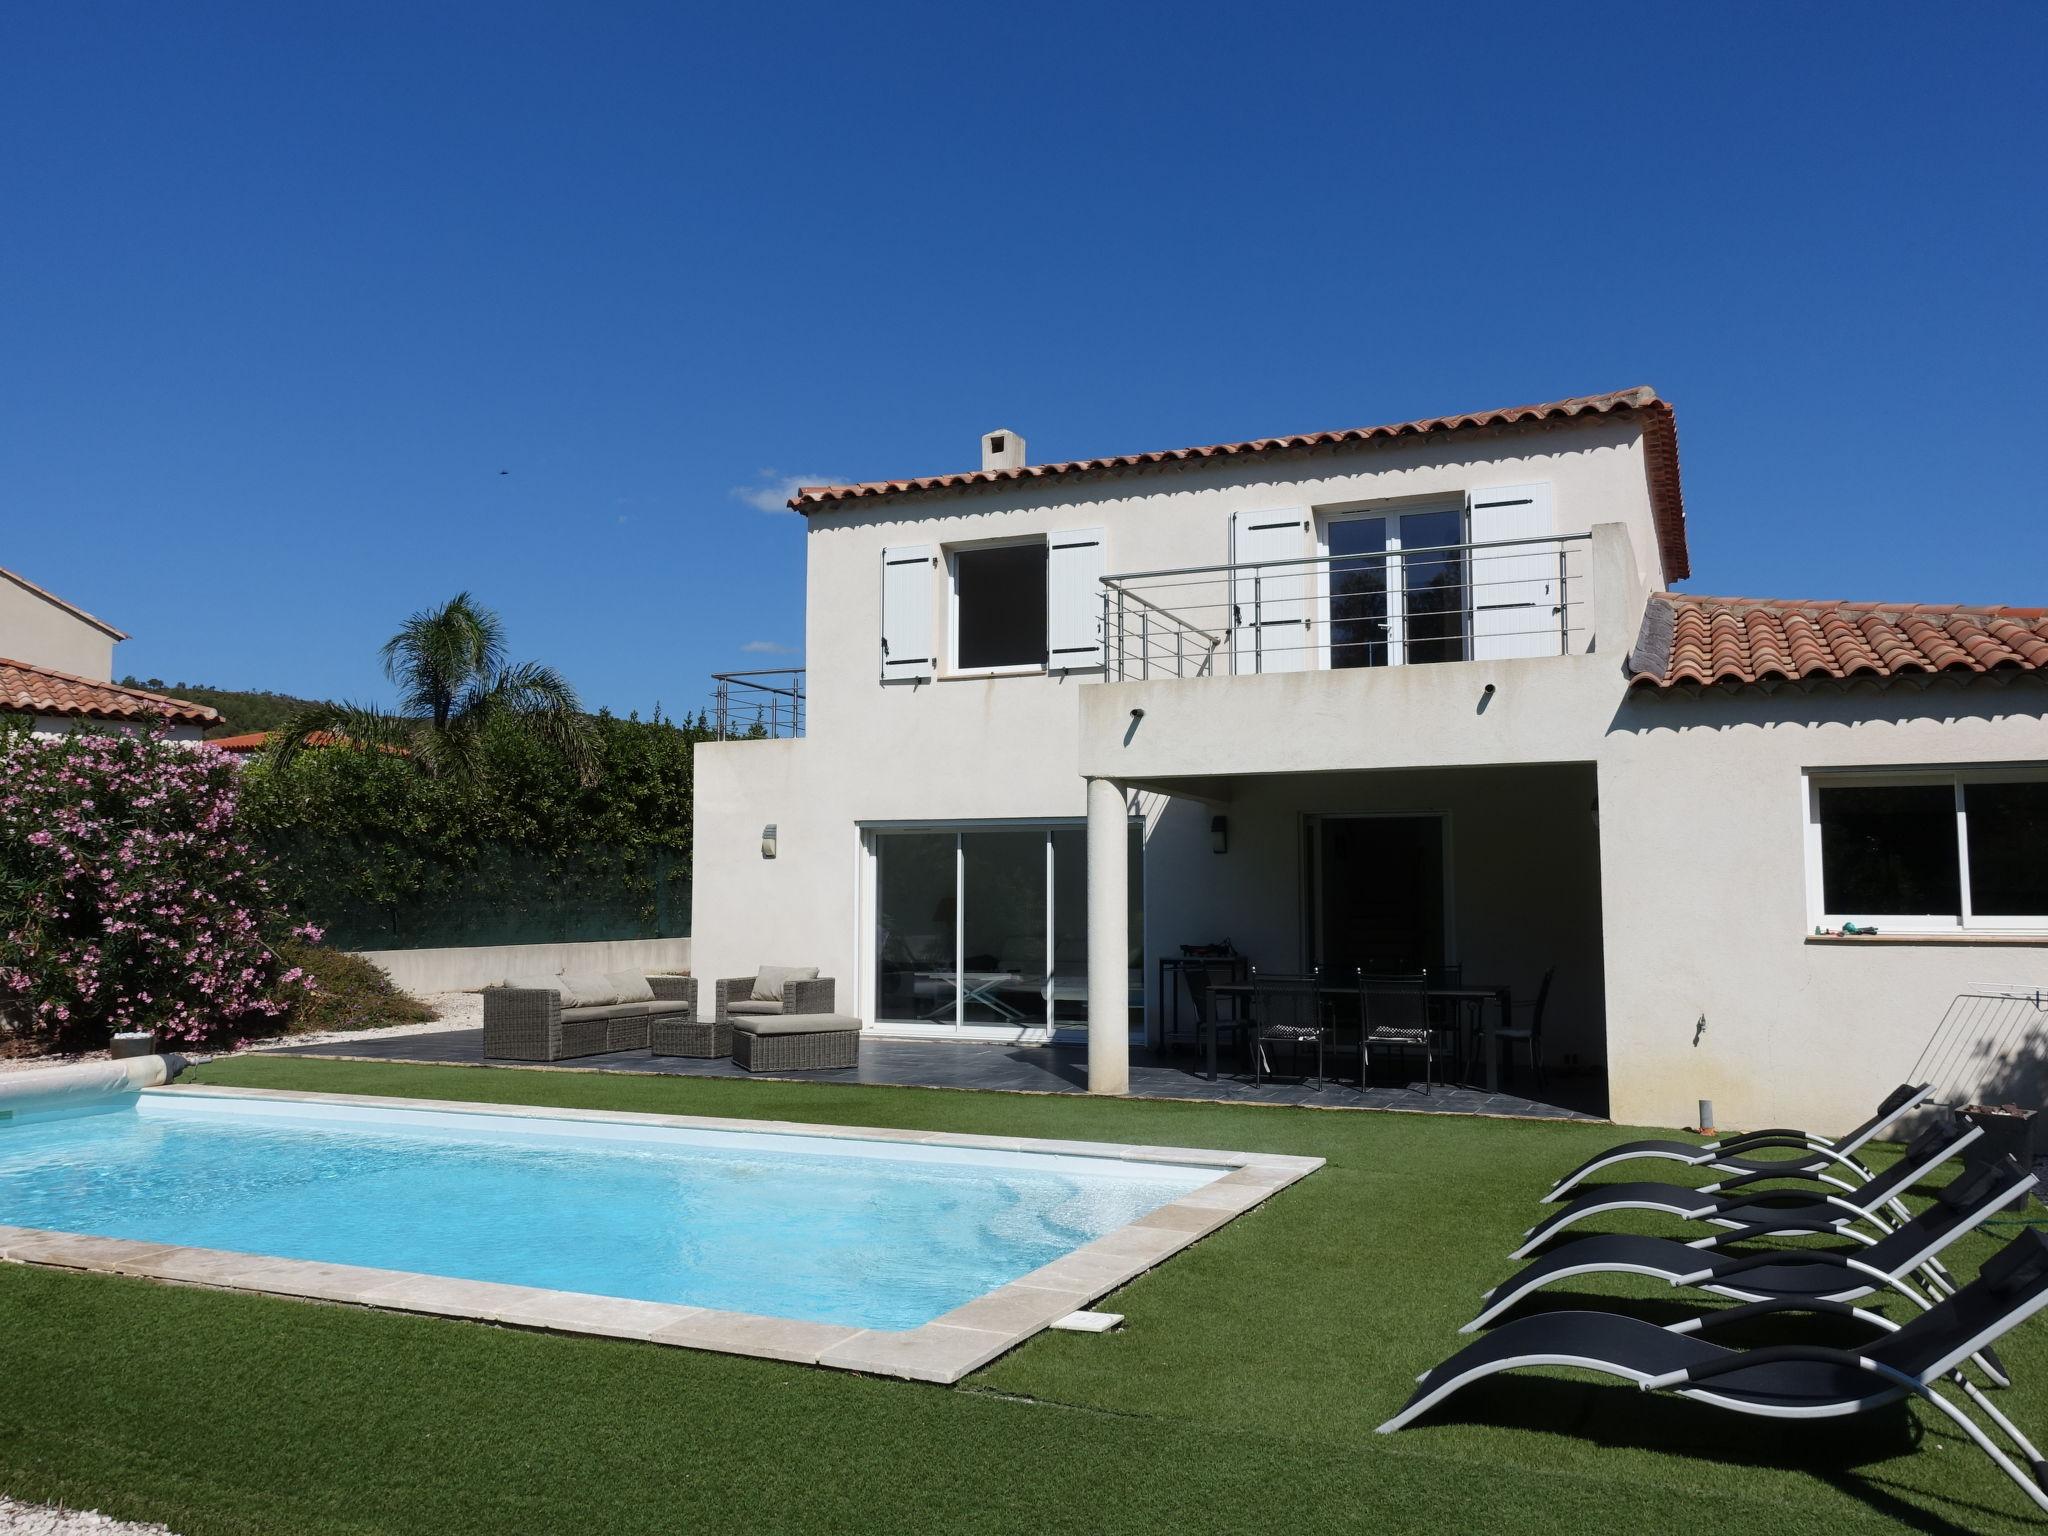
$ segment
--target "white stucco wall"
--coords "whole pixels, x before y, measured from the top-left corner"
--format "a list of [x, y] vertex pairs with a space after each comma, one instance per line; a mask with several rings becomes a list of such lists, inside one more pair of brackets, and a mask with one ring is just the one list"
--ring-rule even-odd
[[116, 636], [0, 574], [0, 656], [98, 681], [111, 681]]
[[1910, 1071], [1955, 995], [1985, 985], [2048, 988], [2048, 941], [1987, 944], [1961, 941], [1812, 943], [1808, 924], [1803, 773], [1810, 768], [2048, 762], [2048, 689], [2025, 679], [2003, 688], [1982, 684], [1805, 692], [1795, 689], [1625, 701], [1602, 747], [1599, 766], [1612, 1106], [1616, 1119], [1667, 1125], [1691, 1123], [1697, 1099], [1713, 1099], [1720, 1126], [1807, 1125], [1829, 1131], [1851, 1125]]

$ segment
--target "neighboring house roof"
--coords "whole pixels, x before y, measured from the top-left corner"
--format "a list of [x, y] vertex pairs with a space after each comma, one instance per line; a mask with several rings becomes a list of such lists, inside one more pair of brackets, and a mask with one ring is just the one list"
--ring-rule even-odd
[[1039, 480], [1075, 478], [1201, 460], [1255, 457], [1529, 423], [1549, 423], [1602, 415], [1632, 415], [1642, 420], [1653, 510], [1665, 579], [1674, 582], [1690, 575], [1673, 409], [1647, 385], [1619, 392], [1393, 424], [1003, 469], [972, 471], [901, 480], [802, 488], [787, 502], [792, 510], [809, 513], [846, 509], [851, 504], [925, 493]]
[[1667, 690], [1691, 685], [1735, 687], [1815, 680], [1890, 680], [1909, 676], [2048, 673], [2048, 609], [1702, 597], [1664, 592], [1651, 596], [1630, 664], [1631, 687]]
[[0, 658], [0, 712], [45, 716], [132, 721], [159, 718], [177, 723], [208, 725], [219, 723], [221, 716], [210, 707], [112, 683], [88, 679], [15, 660]]
[[117, 642], [128, 639], [128, 635], [12, 571], [0, 566], [0, 577], [16, 585], [105, 633]]
[[[268, 743], [271, 732], [253, 732], [210, 739], [207, 745], [236, 754], [252, 754], [264, 750]], [[315, 730], [307, 734], [304, 745], [309, 748], [323, 748], [353, 745], [348, 738], [323, 730]], [[403, 747], [387, 744], [378, 749], [392, 755], [411, 756], [410, 751]]]

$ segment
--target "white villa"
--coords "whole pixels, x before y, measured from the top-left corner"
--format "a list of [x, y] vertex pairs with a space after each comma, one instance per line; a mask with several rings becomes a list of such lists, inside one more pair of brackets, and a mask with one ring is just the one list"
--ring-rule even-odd
[[[1638, 390], [1387, 426], [1056, 464], [1031, 464], [1014, 432], [987, 434], [978, 471], [802, 490], [790, 504], [807, 518], [807, 729], [801, 737], [708, 744], [697, 752], [693, 970], [706, 977], [801, 961], [838, 980], [838, 1006], [879, 1034], [1030, 1042], [1085, 1031], [1091, 1087], [1122, 1092], [1131, 1044], [1192, 1028], [1161, 961], [1224, 940], [1264, 971], [1460, 969], [1528, 1005], [1551, 974], [1542, 1045], [1550, 1072], [1603, 1073], [1616, 1119], [1682, 1125], [1711, 1098], [1726, 1125], [1849, 1123], [1905, 1076], [1958, 993], [2048, 989], [2048, 610], [1695, 597], [1672, 589], [1691, 575], [1672, 406]], [[2012, 1064], [1983, 1061], [1987, 1097]]]

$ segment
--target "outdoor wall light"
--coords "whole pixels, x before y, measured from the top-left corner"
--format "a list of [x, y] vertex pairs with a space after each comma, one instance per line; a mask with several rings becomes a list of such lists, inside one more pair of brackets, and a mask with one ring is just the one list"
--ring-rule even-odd
[[1228, 821], [1225, 815], [1219, 814], [1212, 817], [1210, 828], [1213, 851], [1219, 855], [1227, 853], [1228, 841]]
[[777, 858], [777, 846], [778, 836], [776, 823], [765, 824], [762, 830], [760, 846], [762, 858], [768, 860]]

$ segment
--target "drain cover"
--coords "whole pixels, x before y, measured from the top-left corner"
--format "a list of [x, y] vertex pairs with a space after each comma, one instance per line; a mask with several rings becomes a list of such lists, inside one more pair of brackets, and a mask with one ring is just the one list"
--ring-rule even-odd
[[1108, 1332], [1120, 1325], [1124, 1319], [1122, 1314], [1096, 1311], [1083, 1310], [1073, 1312], [1054, 1321], [1050, 1326], [1058, 1330], [1092, 1333]]

